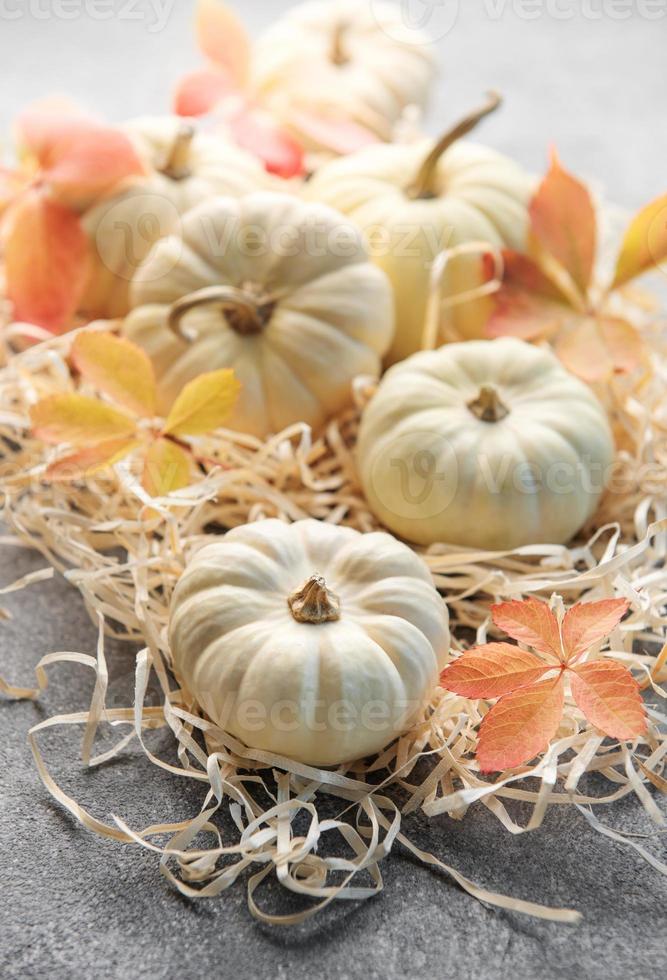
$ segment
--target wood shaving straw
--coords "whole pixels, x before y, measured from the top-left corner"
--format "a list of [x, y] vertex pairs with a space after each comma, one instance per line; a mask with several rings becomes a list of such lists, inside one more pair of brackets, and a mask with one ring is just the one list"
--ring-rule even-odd
[[[659, 729], [666, 717], [651, 703], [648, 735], [630, 744], [613, 743], [592, 730], [569, 698], [557, 738], [539, 762], [500, 774], [496, 780], [481, 776], [475, 763], [476, 729], [489, 706], [437, 689], [421, 721], [378, 757], [332, 771], [316, 769], [243, 746], [204, 717], [191, 696], [173, 681], [166, 635], [170, 598], [183, 567], [211, 533], [269, 516], [291, 521], [309, 516], [367, 531], [378, 527], [360, 491], [353, 455], [359, 413], [373, 386], [367, 379], [356, 384], [356, 406], [335, 420], [317, 440], [303, 424], [266, 441], [221, 431], [196, 443], [201, 456], [215, 463], [197, 484], [167, 498], [151, 500], [141, 488], [133, 462], [75, 486], [49, 485], [41, 480], [51, 452], [29, 435], [28, 408], [42, 396], [73, 389], [66, 358], [73, 335], [44, 342], [10, 359], [0, 374], [0, 477], [4, 490], [4, 520], [15, 536], [35, 548], [79, 590], [100, 633], [97, 655], [52, 655], [39, 662], [35, 690], [18, 689], [3, 681], [2, 691], [16, 698], [36, 697], [46, 684], [45, 668], [65, 658], [93, 670], [97, 682], [89, 710], [48, 719], [33, 727], [29, 739], [40, 774], [49, 792], [88, 829], [122, 842], [134, 842], [159, 854], [161, 871], [184, 896], [214, 897], [244, 876], [251, 913], [264, 922], [295, 925], [338, 899], [367, 899], [383, 889], [380, 864], [397, 842], [424, 863], [446, 872], [460, 887], [482, 902], [560, 922], [576, 922], [578, 912], [544, 907], [486, 891], [437, 858], [418, 849], [401, 831], [401, 816], [416, 811], [462, 819], [473, 804], [484, 804], [512, 835], [538, 828], [549, 806], [576, 805], [596, 830], [636, 848], [659, 872], [667, 871], [647, 850], [601, 825], [590, 808], [634, 793], [655, 823], [665, 822], [648, 786], [664, 791], [667, 738]], [[657, 327], [646, 329], [652, 353], [640, 379], [617, 378], [600, 393], [612, 417], [618, 438], [618, 480], [583, 536], [571, 546], [529, 546], [509, 552], [484, 553], [440, 545], [421, 552], [449, 606], [455, 650], [486, 641], [491, 603], [512, 597], [558, 592], [568, 602], [618, 596], [629, 599], [632, 612], [613, 634], [610, 655], [629, 667], [650, 695], [665, 698], [667, 646], [657, 658], [651, 651], [663, 646], [667, 621], [667, 446], [667, 347]], [[177, 824], [168, 821], [136, 831], [117, 816], [111, 825], [97, 820], [53, 782], [39, 748], [38, 735], [44, 728], [83, 726], [83, 763], [95, 766], [116, 756], [135, 738], [154, 765], [206, 786], [206, 798], [198, 816]], [[139, 642], [134, 706], [106, 709], [105, 635]], [[257, 889], [272, 873], [285, 889], [313, 900], [308, 910], [280, 916], [261, 909]], [[144, 737], [152, 730], [166, 727], [174, 734], [178, 766], [155, 756]], [[94, 758], [95, 735], [102, 724], [129, 729], [114, 748]], [[587, 772], [601, 775], [610, 788], [602, 796], [589, 796], [579, 785]], [[234, 840], [225, 843], [214, 817], [225, 806], [238, 830]], [[146, 707], [143, 699], [152, 674], [163, 692], [161, 707]], [[319, 816], [324, 800], [342, 801], [336, 819]], [[520, 800], [528, 819], [518, 824], [506, 806]], [[327, 841], [338, 837], [338, 853], [326, 857]], [[350, 855], [339, 857], [341, 841]]]

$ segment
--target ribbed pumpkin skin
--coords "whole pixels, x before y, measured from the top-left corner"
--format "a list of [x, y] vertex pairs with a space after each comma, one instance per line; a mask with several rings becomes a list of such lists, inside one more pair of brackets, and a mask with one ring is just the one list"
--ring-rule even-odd
[[179, 218], [190, 209], [214, 195], [230, 195], [235, 197], [271, 187], [273, 181], [256, 158], [220, 137], [198, 132], [193, 139], [187, 156], [192, 175], [177, 180], [164, 174], [160, 170], [184, 120], [170, 116], [137, 118], [123, 127], [133, 141], [146, 168], [146, 175], [91, 208], [83, 217], [83, 224], [93, 246], [91, 250], [93, 264], [82, 308], [90, 318], [114, 318], [124, 316], [129, 310], [129, 289], [132, 278], [156, 241], [177, 229]]
[[[364, 412], [356, 455], [362, 484], [370, 506], [386, 527], [405, 539], [424, 545], [442, 542], [466, 547], [504, 550], [532, 543], [566, 543], [594, 513], [615, 456], [613, 438], [605, 411], [589, 387], [567, 372], [551, 353], [513, 338], [446, 345], [436, 351], [419, 353], [390, 369]], [[510, 413], [497, 422], [482, 421], [468, 408], [485, 384], [493, 387]]]
[[[253, 748], [267, 750], [308, 764], [330, 766], [378, 752], [406, 728], [431, 692], [449, 651], [448, 613], [423, 562], [410, 549], [385, 533], [366, 534], [312, 520], [288, 525], [273, 519], [238, 528], [196, 554], [173, 593], [169, 634], [175, 672], [212, 720]], [[340, 620], [317, 624], [295, 621], [287, 599], [317, 572], [340, 601]]]
[[[393, 297], [386, 276], [369, 261], [363, 241], [356, 227], [329, 207], [306, 203], [285, 194], [259, 193], [241, 199], [213, 198], [187, 214], [182, 222], [182, 237], [173, 236], [158, 243], [138, 273], [132, 288], [133, 310], [124, 322], [124, 335], [144, 348], [154, 361], [165, 410], [188, 382], [201, 373], [227, 367], [234, 369], [243, 389], [227, 428], [263, 437], [303, 421], [317, 429], [352, 401], [352, 381], [360, 374], [377, 374], [394, 333]], [[212, 286], [230, 286], [275, 298], [266, 326], [257, 334], [241, 335], [218, 305], [205, 305], [188, 312], [182, 324], [196, 336], [191, 344], [177, 337], [167, 324], [170, 306], [187, 295]], [[248, 234], [261, 245], [259, 251], [241, 246]]]
[[[431, 142], [408, 145], [374, 146], [326, 164], [304, 188], [305, 197], [335, 206], [359, 226], [367, 238], [372, 259], [386, 272], [393, 286], [396, 303], [396, 335], [387, 359], [391, 364], [421, 349], [426, 317], [432, 263], [442, 250], [472, 241], [521, 250], [525, 247], [528, 224], [527, 208], [535, 182], [507, 157], [477, 144], [458, 141], [443, 154], [437, 166], [434, 197], [413, 200], [407, 191], [432, 147]], [[483, 337], [493, 302], [487, 297], [455, 305], [442, 313], [448, 336], [465, 340]], [[442, 280], [442, 297], [460, 295], [480, 286], [483, 281], [481, 257], [477, 255], [455, 258]]]

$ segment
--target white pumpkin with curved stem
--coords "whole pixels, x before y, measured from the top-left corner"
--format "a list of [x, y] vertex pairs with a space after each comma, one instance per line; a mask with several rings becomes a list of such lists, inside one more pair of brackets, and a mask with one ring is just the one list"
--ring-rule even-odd
[[[525, 248], [528, 225], [527, 207], [534, 187], [534, 181], [509, 159], [490, 149], [458, 140], [501, 103], [495, 94], [484, 108], [470, 115], [438, 142], [370, 147], [325, 165], [304, 188], [305, 197], [332, 205], [357, 222], [369, 241], [372, 258], [390, 277], [396, 298], [396, 336], [389, 355], [390, 363], [401, 359], [421, 349], [425, 325], [432, 264], [442, 250], [475, 241], [498, 247]], [[447, 335], [465, 339], [481, 337], [493, 306], [488, 296], [453, 306], [446, 312]], [[477, 289], [484, 281], [481, 254], [454, 258], [444, 273], [441, 289], [443, 297], [458, 296]]]
[[285, 194], [257, 193], [239, 200], [215, 197], [187, 214], [182, 221], [182, 238], [175, 235], [158, 243], [139, 271], [132, 288], [133, 309], [124, 322], [124, 334], [146, 350], [154, 362], [165, 409], [188, 382], [201, 373], [225, 367], [233, 368], [243, 388], [227, 427], [263, 437], [301, 420], [317, 428], [351, 401], [351, 383], [358, 374], [379, 374], [381, 359], [390, 344], [393, 330], [393, 307], [391, 289], [384, 274], [370, 263], [359, 231], [341, 215], [322, 205], [306, 204]]
[[552, 353], [515, 339], [448, 344], [436, 351], [417, 354], [389, 370], [363, 415], [357, 450], [361, 482], [373, 511], [388, 528], [408, 540], [424, 545], [442, 542], [466, 547], [505, 550], [531, 543], [566, 543], [594, 513], [614, 461], [614, 443], [605, 411], [588, 386], [567, 372]]
[[215, 195], [239, 196], [271, 186], [271, 179], [256, 158], [221, 138], [198, 132], [188, 123], [175, 116], [139, 118], [126, 124], [123, 129], [132, 138], [146, 168], [147, 176], [133, 181], [118, 192], [99, 202], [83, 216], [84, 227], [92, 242], [93, 266], [80, 310], [91, 318], [123, 316], [129, 310], [129, 286], [134, 275], [156, 241], [175, 230], [182, 215], [197, 204]]
[[434, 588], [427, 565], [409, 548], [385, 533], [362, 534], [352, 529], [310, 520], [290, 524], [268, 520], [234, 529], [196, 554], [176, 587], [171, 606], [169, 636], [175, 673], [212, 721], [253, 748], [270, 751], [307, 764], [332, 766], [378, 752], [409, 726], [432, 691], [449, 652], [448, 609]]
[[[433, 47], [426, 35], [405, 25], [398, 4], [379, 2], [361, 4], [353, 0], [316, 0], [295, 7], [271, 26], [256, 42], [254, 52], [253, 83], [264, 104], [275, 108], [289, 124], [292, 108], [306, 108], [336, 117], [352, 119], [369, 129], [382, 139], [390, 139], [393, 125], [408, 105], [425, 106], [435, 73]], [[308, 140], [309, 133], [299, 132], [298, 121], [294, 129], [312, 149], [320, 148]]]

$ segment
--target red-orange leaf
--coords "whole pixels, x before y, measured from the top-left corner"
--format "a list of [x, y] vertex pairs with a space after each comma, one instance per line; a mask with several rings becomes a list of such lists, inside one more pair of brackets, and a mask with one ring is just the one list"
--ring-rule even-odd
[[532, 231], [539, 244], [565, 268], [582, 294], [586, 293], [591, 281], [596, 251], [596, 218], [591, 198], [586, 186], [562, 168], [557, 157], [553, 152], [550, 169], [537, 191], [530, 205], [530, 212]]
[[81, 210], [87, 207], [97, 198], [109, 192], [115, 185], [132, 176], [142, 175], [145, 171], [137, 152], [128, 136], [112, 127], [94, 126], [73, 136], [65, 142], [61, 141], [54, 148], [47, 166], [43, 167], [42, 175], [52, 188], [59, 200], [74, 208]]
[[82, 132], [86, 132], [99, 125], [98, 120], [69, 99], [61, 96], [50, 96], [32, 103], [20, 113], [15, 123], [16, 138], [20, 154], [33, 156], [41, 168], [51, 165], [53, 154], [61, 152], [74, 139]]
[[236, 143], [262, 160], [267, 171], [285, 179], [301, 175], [305, 172], [304, 153], [303, 148], [291, 134], [267, 112], [258, 108], [247, 107], [227, 118], [227, 124]]
[[89, 243], [78, 216], [60, 203], [51, 199], [40, 189], [31, 189], [22, 196], [7, 214], [4, 243], [5, 271], [8, 297], [13, 304], [15, 319], [36, 324], [57, 333], [68, 326], [82, 296], [89, 273], [90, 262]]
[[618, 287], [663, 262], [667, 257], [667, 195], [663, 195], [646, 206], [635, 216], [626, 232], [617, 262], [613, 286]]
[[123, 407], [142, 417], [151, 417], [155, 414], [156, 390], [154, 370], [148, 355], [139, 347], [126, 339], [116, 337], [111, 333], [90, 332], [79, 333], [71, 348], [72, 362], [85, 378], [93, 383], [98, 390]]
[[500, 697], [528, 684], [536, 682], [549, 668], [550, 666], [533, 654], [515, 645], [504, 643], [490, 643], [467, 652], [443, 671], [440, 677], [441, 686], [450, 691], [468, 698], [478, 699], [482, 698], [487, 699]]
[[200, 49], [211, 61], [225, 69], [240, 88], [245, 86], [249, 76], [251, 53], [251, 43], [245, 28], [231, 7], [220, 0], [198, 0], [195, 26], [197, 39]]
[[[495, 309], [487, 325], [487, 333], [490, 337], [513, 336], [528, 340], [552, 335], [573, 312], [566, 297], [532, 258], [512, 250], [504, 250], [502, 254], [504, 266], [502, 287], [494, 294]], [[484, 256], [484, 279], [492, 279], [495, 263], [492, 256]]]
[[184, 76], [177, 85], [174, 95], [174, 112], [181, 116], [194, 117], [208, 114], [225, 98], [238, 91], [236, 84], [223, 69], [214, 67], [196, 70]]
[[562, 628], [563, 645], [567, 662], [571, 662], [605, 637], [619, 624], [630, 606], [626, 599], [610, 599], [594, 602], [578, 603], [570, 608], [564, 616]]
[[494, 605], [491, 611], [494, 624], [513, 638], [530, 646], [538, 652], [561, 661], [562, 655], [559, 626], [555, 615], [548, 604], [532, 597], [522, 601], [516, 600]]
[[635, 738], [645, 733], [647, 729], [646, 714], [638, 683], [624, 666], [608, 660], [600, 660], [575, 666], [569, 673], [574, 700], [589, 721], [607, 735], [621, 740]]
[[365, 147], [379, 142], [378, 138], [372, 131], [352, 120], [343, 118], [335, 118], [295, 107], [289, 110], [289, 123], [297, 129], [299, 133], [318, 144], [340, 155], [347, 155]]
[[645, 346], [640, 333], [630, 324], [618, 318], [600, 316], [582, 318], [555, 340], [555, 351], [562, 362], [572, 373], [589, 383], [605, 380], [615, 373], [631, 373], [641, 364], [645, 354]]
[[564, 691], [562, 677], [531, 684], [505, 696], [490, 710], [481, 723], [476, 757], [482, 772], [501, 771], [521, 765], [545, 750], [558, 730], [564, 705]]
[[136, 441], [125, 439], [118, 439], [102, 442], [95, 446], [85, 448], [72, 455], [63, 458], [51, 464], [47, 469], [45, 474], [46, 478], [52, 482], [67, 482], [91, 476], [103, 469], [114, 464], [126, 456], [140, 444]]

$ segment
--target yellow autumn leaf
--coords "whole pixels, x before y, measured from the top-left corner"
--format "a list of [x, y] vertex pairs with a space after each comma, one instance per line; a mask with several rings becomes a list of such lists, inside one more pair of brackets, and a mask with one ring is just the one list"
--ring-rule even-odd
[[71, 357], [76, 369], [100, 391], [125, 408], [142, 417], [151, 417], [155, 414], [156, 390], [154, 371], [149, 357], [140, 347], [125, 339], [119, 338], [110, 333], [85, 332], [79, 334], [74, 340], [71, 351]]
[[646, 206], [635, 216], [625, 234], [616, 266], [613, 288], [620, 286], [663, 262], [667, 257], [667, 195], [663, 195]]
[[191, 481], [191, 464], [190, 459], [184, 450], [170, 439], [160, 438], [151, 444], [146, 455], [142, 483], [144, 488], [151, 496], [160, 497], [189, 485]]
[[91, 446], [103, 441], [133, 437], [136, 430], [136, 424], [134, 420], [123, 413], [95, 399], [76, 394], [60, 394], [45, 398], [32, 407], [30, 414], [34, 435], [45, 442], [54, 445], [65, 444], [76, 446]]
[[231, 369], [222, 369], [201, 375], [186, 385], [172, 407], [163, 429], [163, 433], [178, 436], [194, 436], [209, 433], [221, 427], [233, 409], [240, 391], [240, 385]]
[[75, 454], [67, 456], [54, 462], [47, 468], [45, 477], [52, 482], [67, 482], [91, 476], [105, 468], [111, 466], [127, 455], [139, 445], [137, 441], [125, 438], [106, 441], [91, 447], [84, 448]]

